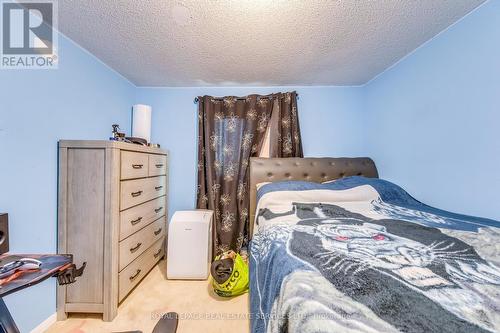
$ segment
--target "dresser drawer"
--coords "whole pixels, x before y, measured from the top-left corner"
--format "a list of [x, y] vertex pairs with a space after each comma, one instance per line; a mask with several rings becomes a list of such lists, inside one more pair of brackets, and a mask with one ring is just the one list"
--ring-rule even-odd
[[149, 176], [166, 175], [167, 161], [167, 156], [163, 155], [161, 155], [149, 154]]
[[161, 218], [146, 226], [144, 228], [133, 234], [119, 243], [119, 272], [123, 269], [156, 241], [164, 236], [166, 227], [165, 217], [161, 217]]
[[119, 302], [140, 282], [163, 255], [164, 253], [164, 239], [162, 238], [157, 241], [149, 248], [122, 271], [120, 272], [118, 281], [119, 285]]
[[166, 176], [159, 176], [150, 178], [121, 181], [120, 206], [120, 210], [124, 210], [128, 208], [142, 203], [161, 196], [165, 195], [166, 191]]
[[166, 198], [164, 196], [158, 198], [120, 212], [120, 241], [124, 239], [160, 217], [166, 215]]
[[148, 176], [148, 169], [149, 161], [148, 154], [144, 153], [140, 153], [127, 151], [121, 151], [121, 174], [120, 179], [128, 179], [146, 177]]

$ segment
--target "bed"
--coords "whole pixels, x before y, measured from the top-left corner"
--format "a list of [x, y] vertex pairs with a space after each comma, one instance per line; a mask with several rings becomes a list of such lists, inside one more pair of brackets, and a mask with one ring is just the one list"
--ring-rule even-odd
[[376, 166], [370, 158], [300, 158], [272, 159], [252, 158], [250, 164], [250, 217], [252, 238], [250, 244], [250, 286], [251, 332], [260, 332], [500, 332], [500, 225], [497, 221], [451, 213], [428, 206], [416, 200], [397, 185], [378, 178]]

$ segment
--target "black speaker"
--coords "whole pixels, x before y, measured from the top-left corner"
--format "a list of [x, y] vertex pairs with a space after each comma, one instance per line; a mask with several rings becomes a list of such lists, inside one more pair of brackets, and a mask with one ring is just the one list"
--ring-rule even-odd
[[0, 213], [0, 254], [3, 254], [9, 251], [8, 222], [8, 214], [2, 213]]

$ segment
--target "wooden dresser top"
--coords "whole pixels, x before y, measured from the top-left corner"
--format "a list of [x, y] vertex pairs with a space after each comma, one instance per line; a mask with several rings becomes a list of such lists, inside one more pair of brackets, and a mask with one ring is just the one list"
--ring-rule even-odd
[[60, 148], [113, 148], [132, 151], [149, 153], [166, 155], [168, 151], [158, 148], [117, 141], [107, 140], [60, 140], [58, 144]]

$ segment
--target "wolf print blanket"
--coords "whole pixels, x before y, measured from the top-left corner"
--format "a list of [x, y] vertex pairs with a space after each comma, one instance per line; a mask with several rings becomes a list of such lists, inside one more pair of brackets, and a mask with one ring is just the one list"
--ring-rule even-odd
[[252, 332], [463, 332], [500, 332], [500, 222], [450, 213], [427, 206], [415, 200], [399, 187], [384, 180], [350, 177], [327, 184], [317, 184], [306, 182], [283, 182], [268, 184], [259, 189], [258, 204], [257, 230], [251, 242], [250, 253]]

